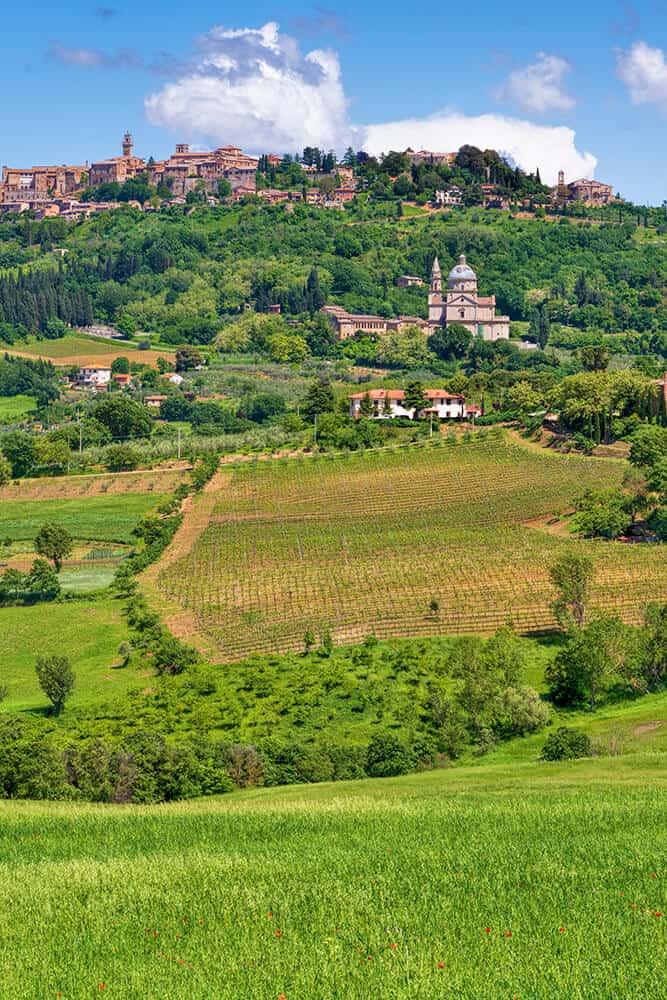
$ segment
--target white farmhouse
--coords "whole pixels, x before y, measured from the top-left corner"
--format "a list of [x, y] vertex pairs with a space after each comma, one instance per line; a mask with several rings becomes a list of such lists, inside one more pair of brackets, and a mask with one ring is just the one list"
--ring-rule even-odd
[[[396, 417], [408, 417], [412, 419], [415, 415], [415, 408], [406, 408], [404, 404], [405, 394], [403, 390], [385, 389], [374, 389], [364, 392], [352, 394], [349, 398], [350, 408], [350, 417], [357, 418], [362, 415], [362, 401], [369, 399], [374, 411], [368, 416], [378, 419], [386, 419]], [[423, 389], [428, 405], [420, 412], [424, 415], [432, 414], [438, 420], [453, 419], [463, 419], [480, 413], [480, 407], [467, 405], [464, 395], [452, 394], [443, 389]]]
[[111, 368], [103, 367], [94, 367], [81, 367], [79, 370], [78, 381], [82, 386], [87, 387], [95, 388], [108, 386], [111, 380], [112, 374]]

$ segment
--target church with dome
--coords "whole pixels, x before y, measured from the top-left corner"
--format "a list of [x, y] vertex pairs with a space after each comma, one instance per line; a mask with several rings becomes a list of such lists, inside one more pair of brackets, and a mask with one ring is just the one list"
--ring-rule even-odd
[[448, 275], [446, 281], [446, 288], [443, 294], [443, 280], [438, 258], [435, 258], [432, 269], [428, 302], [429, 310], [429, 324], [433, 325], [448, 326], [455, 323], [461, 324], [473, 335], [489, 341], [509, 338], [510, 330], [510, 317], [496, 315], [496, 307], [495, 296], [482, 297], [478, 294], [476, 274], [468, 264], [463, 253]]

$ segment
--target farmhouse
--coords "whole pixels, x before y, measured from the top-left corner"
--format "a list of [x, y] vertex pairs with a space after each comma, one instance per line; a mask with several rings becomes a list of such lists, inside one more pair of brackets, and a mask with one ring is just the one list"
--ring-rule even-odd
[[111, 381], [112, 373], [110, 367], [103, 367], [91, 366], [89, 367], [81, 367], [78, 374], [77, 381], [81, 386], [89, 388], [106, 388]]
[[[372, 404], [373, 412], [368, 414], [371, 418], [382, 419], [397, 417], [408, 417], [412, 419], [415, 415], [415, 409], [404, 406], [405, 394], [404, 390], [374, 389], [366, 392], [352, 394], [349, 398], [350, 406], [349, 415], [355, 419], [362, 415], [362, 404], [366, 399]], [[420, 413], [431, 414], [438, 419], [460, 419], [479, 413], [479, 407], [466, 405], [465, 396], [451, 393], [444, 389], [423, 389], [428, 404]]]
[[414, 287], [420, 287], [424, 285], [424, 280], [420, 277], [412, 275], [401, 275], [396, 280], [396, 286], [401, 288]]
[[144, 403], [147, 407], [152, 408], [159, 408], [161, 405], [168, 397], [166, 394], [148, 394], [144, 396]]

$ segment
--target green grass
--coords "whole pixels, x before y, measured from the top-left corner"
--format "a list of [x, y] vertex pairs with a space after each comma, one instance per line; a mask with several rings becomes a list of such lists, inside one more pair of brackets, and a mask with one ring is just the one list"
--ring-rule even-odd
[[0, 397], [0, 423], [10, 423], [19, 420], [35, 409], [36, 401], [33, 397], [23, 394], [11, 397]]
[[47, 708], [48, 703], [38, 684], [35, 672], [36, 655], [60, 654], [69, 656], [76, 675], [76, 686], [63, 718], [66, 725], [68, 712], [73, 709], [84, 709], [90, 714], [108, 699], [124, 693], [132, 687], [143, 686], [145, 680], [133, 667], [112, 669], [120, 660], [116, 654], [119, 644], [128, 638], [128, 630], [122, 614], [122, 604], [116, 600], [106, 598], [93, 601], [39, 604], [29, 607], [0, 608], [0, 684], [8, 686], [8, 696], [1, 708], [10, 712]]
[[664, 916], [664, 896], [659, 876], [665, 848], [664, 797], [666, 778], [658, 758], [636, 756], [552, 765], [485, 766], [388, 780], [259, 791], [212, 800], [150, 808], [6, 802], [0, 815], [0, 976], [3, 997], [24, 1000], [58, 996], [74, 1000], [94, 997], [247, 1000], [507, 1000], [637, 1000], [664, 996]]
[[150, 494], [128, 494], [71, 499], [23, 500], [3, 501], [0, 507], [0, 538], [10, 538], [14, 540], [33, 539], [44, 522], [54, 522], [68, 529], [74, 538], [123, 543], [132, 542], [131, 532], [139, 519], [158, 506], [164, 499], [162, 495]]
[[59, 576], [62, 590], [66, 593], [82, 594], [108, 588], [118, 567], [118, 562], [114, 562], [101, 564], [91, 561], [88, 566], [78, 566], [64, 567]]
[[[546, 529], [547, 519], [566, 510], [587, 486], [614, 486], [623, 474], [624, 462], [550, 453], [507, 437], [492, 434], [455, 444], [438, 439], [439, 447], [423, 446], [358, 454], [248, 463], [221, 474], [216, 505], [188, 555], [171, 562], [168, 552], [157, 581], [161, 594], [180, 616], [181, 627], [189, 614], [191, 634], [216, 651], [216, 659], [231, 661], [255, 652], [282, 652], [299, 648], [308, 629], [317, 636], [329, 628], [339, 644], [358, 642], [373, 633], [379, 638], [494, 631], [510, 618], [519, 631], [530, 632], [553, 628], [553, 590], [547, 570], [573, 543], [590, 553], [597, 565], [593, 604], [638, 622], [644, 605], [667, 594], [667, 562], [661, 548], [576, 541]], [[428, 614], [432, 598], [441, 605], [438, 616]]]

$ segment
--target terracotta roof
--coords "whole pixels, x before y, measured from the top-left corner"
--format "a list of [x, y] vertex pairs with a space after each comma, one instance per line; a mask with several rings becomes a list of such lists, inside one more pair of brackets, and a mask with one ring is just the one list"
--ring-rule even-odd
[[[356, 393], [349, 396], [349, 400], [362, 399], [367, 396], [372, 400], [381, 400], [386, 399], [399, 401], [404, 399], [405, 391], [398, 389], [371, 389], [364, 392]], [[427, 399], [443, 399], [449, 401], [460, 402], [464, 402], [465, 396], [458, 394], [452, 394], [443, 389], [423, 389], [424, 395]]]

